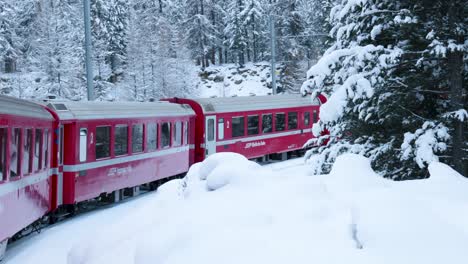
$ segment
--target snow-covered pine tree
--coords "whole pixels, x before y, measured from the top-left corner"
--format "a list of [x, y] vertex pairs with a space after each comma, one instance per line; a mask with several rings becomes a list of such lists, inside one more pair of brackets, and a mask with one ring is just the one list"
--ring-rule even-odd
[[441, 119], [446, 113], [443, 109], [447, 103], [438, 85], [444, 87], [444, 81], [432, 82], [441, 76], [436, 62], [422, 58], [432, 44], [426, 41], [427, 27], [435, 17], [424, 17], [420, 14], [433, 9], [432, 5], [404, 1], [344, 0], [330, 12], [333, 25], [331, 32], [335, 42], [319, 61], [308, 73], [309, 78], [302, 87], [302, 91], [315, 93], [320, 92], [330, 95], [329, 100], [321, 109], [319, 124], [314, 124], [314, 135], [319, 136], [326, 127], [330, 134], [311, 141], [310, 144], [319, 144], [329, 138], [327, 145], [316, 148], [319, 155], [311, 156], [314, 151], [307, 153], [317, 173], [328, 170], [332, 161], [341, 153], [348, 152], [359, 153], [370, 157], [374, 168], [386, 176], [397, 180], [427, 177], [427, 165], [447, 152], [450, 138], [449, 129]]
[[187, 0], [185, 5], [188, 11], [188, 19], [184, 23], [186, 30], [187, 42], [192, 52], [192, 57], [196, 59], [198, 65], [201, 65], [202, 69], [204, 69], [209, 66], [209, 61], [208, 52], [210, 48], [214, 46], [215, 30], [212, 23], [207, 16], [207, 11], [208, 5], [205, 0]]
[[15, 71], [16, 58], [20, 55], [20, 51], [17, 49], [19, 48], [17, 43], [15, 43], [17, 39], [16, 38], [15, 26], [14, 22], [16, 13], [13, 6], [10, 1], [1, 1], [0, 4], [0, 61], [2, 64], [0, 68], [3, 72], [10, 73]]
[[231, 1], [228, 5], [227, 13], [228, 17], [227, 18], [228, 22], [227, 26], [224, 31], [227, 37], [227, 42], [231, 52], [233, 53], [236, 59], [235, 62], [239, 64], [240, 68], [244, 66], [246, 61], [245, 58], [245, 54], [247, 47], [247, 31], [246, 26], [241, 15], [245, 7], [245, 0], [234, 0], [236, 1]]

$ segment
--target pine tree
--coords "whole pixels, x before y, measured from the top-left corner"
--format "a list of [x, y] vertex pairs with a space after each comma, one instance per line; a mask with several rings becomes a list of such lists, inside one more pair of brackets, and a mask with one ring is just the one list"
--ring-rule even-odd
[[[309, 80], [303, 84], [303, 92], [321, 93], [330, 94], [329, 101], [321, 107], [320, 122], [314, 126], [314, 134], [319, 137], [326, 128], [331, 133], [310, 142], [319, 144], [329, 140], [327, 144], [316, 149], [321, 154], [310, 158], [317, 172], [329, 170], [329, 165], [341, 152], [351, 152], [363, 154], [370, 157], [374, 168], [386, 176], [397, 180], [427, 177], [427, 164], [438, 159], [450, 149], [450, 125], [441, 118], [447, 114], [448, 104], [445, 88], [448, 81], [446, 75], [442, 74], [443, 63], [437, 63], [432, 55], [434, 51], [447, 49], [434, 47], [434, 41], [428, 41], [433, 35], [428, 29], [438, 17], [429, 11], [434, 9], [432, 5], [403, 1], [343, 1], [331, 11], [333, 27], [331, 33], [334, 38], [334, 44], [308, 73]], [[463, 50], [458, 43], [457, 52]], [[457, 21], [463, 24], [463, 18]]]

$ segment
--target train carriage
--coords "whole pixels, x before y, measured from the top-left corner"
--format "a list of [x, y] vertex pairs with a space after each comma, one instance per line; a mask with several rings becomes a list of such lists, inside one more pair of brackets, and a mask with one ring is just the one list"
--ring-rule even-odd
[[52, 171], [50, 167], [52, 140], [52, 133], [56, 120], [43, 106], [23, 100], [4, 96], [0, 96], [0, 259], [5, 248], [7, 240], [21, 230], [40, 218], [52, 209], [52, 203], [53, 193], [51, 177]]
[[302, 97], [298, 95], [279, 95], [277, 96], [261, 96], [193, 99], [171, 98], [166, 100], [170, 102], [190, 105], [197, 115], [196, 121], [195, 162], [201, 161], [207, 156], [217, 152], [236, 152], [244, 155], [249, 159], [261, 157], [275, 153], [285, 153], [301, 149], [311, 136], [310, 132], [313, 124], [318, 121], [318, 115], [321, 102], [317, 99], [312, 101], [310, 97]]
[[63, 140], [62, 149], [59, 153], [59, 171], [58, 198], [59, 204], [70, 205], [87, 200], [98, 197], [102, 194], [112, 194], [116, 200], [120, 200], [123, 188], [134, 188], [140, 185], [186, 172], [189, 165], [189, 146], [193, 136], [191, 124], [194, 114], [190, 107], [165, 102], [149, 103], [76, 102], [75, 102], [54, 102], [49, 105], [58, 114], [61, 123], [60, 136]]

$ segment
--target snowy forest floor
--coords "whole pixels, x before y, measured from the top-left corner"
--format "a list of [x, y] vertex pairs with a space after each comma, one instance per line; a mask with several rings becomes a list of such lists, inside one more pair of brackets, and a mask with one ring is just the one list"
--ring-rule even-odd
[[216, 154], [200, 164], [193, 165], [185, 180], [174, 180], [162, 186], [157, 191], [112, 207], [88, 213], [48, 228], [42, 232], [10, 246], [4, 264], [52, 263], [85, 264], [100, 263], [166, 263], [312, 263], [427, 263], [468, 263], [468, 223], [468, 182], [449, 167], [440, 163], [433, 163], [430, 168], [431, 178], [426, 180], [395, 182], [382, 179], [372, 171], [366, 158], [350, 154], [339, 157], [329, 175], [310, 175], [308, 166], [299, 159], [263, 166], [251, 162], [236, 154]]
[[[234, 64], [227, 64], [220, 66], [211, 66], [207, 68], [201, 78], [200, 92], [199, 97], [206, 98], [215, 96], [218, 97], [242, 96], [263, 95], [271, 94], [271, 68], [269, 63], [265, 62], [259, 62], [257, 63], [247, 63], [244, 68], [240, 69]], [[281, 74], [281, 66], [277, 66], [277, 73]], [[282, 84], [278, 82], [279, 88]]]

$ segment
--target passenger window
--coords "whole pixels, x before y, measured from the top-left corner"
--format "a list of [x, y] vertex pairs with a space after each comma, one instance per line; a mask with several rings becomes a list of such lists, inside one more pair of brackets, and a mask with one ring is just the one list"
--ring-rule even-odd
[[285, 129], [285, 114], [283, 113], [277, 113], [276, 116], [276, 122], [275, 127], [276, 131], [284, 131]]
[[88, 133], [86, 128], [81, 128], [80, 131], [79, 151], [79, 161], [81, 162], [85, 162], [87, 159], [87, 147], [88, 143], [87, 138]]
[[0, 128], [0, 181], [2, 181], [6, 180], [6, 154], [7, 134], [7, 128]]
[[178, 146], [182, 145], [182, 122], [175, 122], [174, 126], [173, 135], [173, 146]]
[[36, 129], [35, 132], [35, 144], [33, 162], [33, 171], [36, 171], [42, 169], [41, 153], [42, 151], [42, 130], [38, 129]]
[[317, 110], [314, 110], [313, 113], [313, 122], [316, 123], [318, 122], [318, 115]]
[[101, 127], [97, 127], [96, 130], [96, 142], [95, 149], [96, 159], [100, 159], [105, 158], [110, 156], [110, 126], [105, 126]]
[[244, 127], [245, 121], [244, 117], [233, 117], [232, 120], [232, 137], [240, 137], [245, 135], [245, 129]]
[[42, 155], [42, 159], [43, 163], [42, 168], [46, 168], [48, 167], [49, 157], [49, 131], [47, 130], [44, 131], [43, 145], [42, 150], [43, 150]]
[[114, 136], [115, 140], [114, 145], [114, 151], [116, 156], [120, 156], [123, 155], [128, 154], [128, 126], [125, 125], [115, 126]]
[[151, 123], [146, 126], [147, 128], [147, 150], [155, 150], [157, 147], [157, 124], [153, 123]]
[[223, 118], [219, 118], [218, 121], [218, 139], [220, 140], [224, 139], [224, 120]]
[[272, 120], [273, 122], [272, 114], [264, 114], [262, 117], [262, 132], [264, 133], [268, 133], [272, 132], [273, 128]]
[[214, 139], [214, 132], [215, 128], [214, 121], [215, 123], [214, 119], [209, 119], [208, 121], [208, 125], [207, 130], [208, 128], [207, 135], [207, 140], [209, 141], [213, 141]]
[[310, 123], [310, 112], [305, 112], [304, 115], [304, 123], [305, 127], [309, 127]]
[[60, 141], [59, 150], [59, 164], [62, 165], [63, 163], [63, 157], [64, 141], [63, 143], [64, 137], [63, 138], [64, 131], [63, 126], [61, 126], [59, 132], [59, 143]]
[[170, 123], [166, 122], [161, 125], [161, 144], [163, 148], [170, 147], [170, 134], [171, 136], [170, 129]]
[[132, 152], [135, 153], [142, 152], [143, 150], [143, 124], [132, 125]]
[[20, 147], [21, 129], [19, 128], [14, 128], [11, 135], [10, 150], [10, 178], [15, 178], [19, 176], [20, 174], [21, 163], [20, 162]]
[[297, 119], [298, 112], [289, 112], [288, 115], [288, 128], [289, 130], [293, 129], [297, 129], [298, 124]]
[[189, 144], [188, 139], [189, 130], [188, 126], [188, 122], [186, 121], [184, 125], [184, 142], [187, 146]]
[[258, 115], [256, 116], [248, 116], [248, 135], [254, 135], [259, 134], [259, 117]]
[[27, 174], [32, 172], [32, 158], [33, 154], [32, 149], [32, 140], [33, 136], [32, 129], [25, 129], [25, 131], [23, 143], [23, 152], [22, 167], [22, 171], [23, 175]]

